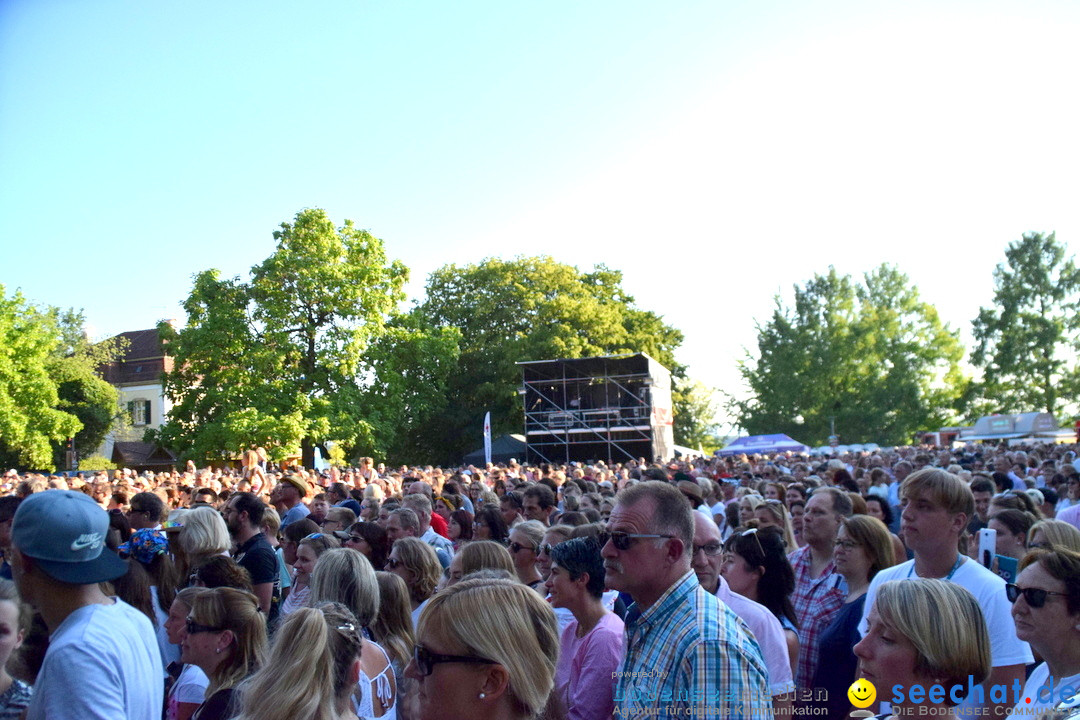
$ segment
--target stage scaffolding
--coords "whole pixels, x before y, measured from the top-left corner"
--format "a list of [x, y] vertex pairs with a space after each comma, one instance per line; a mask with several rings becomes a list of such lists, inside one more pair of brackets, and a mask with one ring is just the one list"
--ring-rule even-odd
[[610, 464], [644, 457], [647, 461], [671, 457], [674, 443], [673, 434], [670, 372], [645, 353], [628, 355], [521, 362], [527, 457], [530, 463], [560, 463], [603, 460]]

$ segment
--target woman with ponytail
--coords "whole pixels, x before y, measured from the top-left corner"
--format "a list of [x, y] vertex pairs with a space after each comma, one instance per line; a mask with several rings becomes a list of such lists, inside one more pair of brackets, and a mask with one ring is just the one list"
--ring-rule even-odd
[[352, 720], [357, 717], [350, 700], [360, 674], [363, 642], [359, 623], [348, 609], [337, 603], [323, 603], [314, 607], [298, 609], [285, 618], [272, 646], [268, 662], [242, 688], [243, 711], [237, 720]]

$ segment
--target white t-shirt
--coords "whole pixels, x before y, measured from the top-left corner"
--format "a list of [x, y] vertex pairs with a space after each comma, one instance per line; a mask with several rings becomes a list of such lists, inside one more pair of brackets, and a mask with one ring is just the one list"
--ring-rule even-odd
[[112, 598], [111, 605], [89, 605], [72, 612], [50, 636], [50, 644], [34, 687], [35, 691], [28, 710], [27, 720], [161, 720], [164, 688], [162, 660], [153, 626], [146, 616], [117, 598]]
[[[1024, 686], [1022, 695], [1019, 702], [1012, 711], [1014, 716], [1034, 718], [1044, 711], [1052, 709], [1062, 702], [1080, 691], [1080, 674], [1065, 677], [1056, 679], [1051, 690], [1048, 685], [1049, 675], [1048, 665], [1044, 662], [1037, 666], [1032, 672]], [[1024, 701], [1030, 699], [1030, 704]]]
[[[957, 569], [950, 581], [968, 590], [976, 599], [983, 613], [987, 625], [991, 646], [992, 667], [998, 667], [1033, 663], [1033, 656], [1027, 643], [1018, 639], [1011, 613], [1011, 605], [1005, 595], [1005, 580], [971, 559], [966, 559]], [[911, 560], [899, 565], [880, 571], [871, 582], [867, 594], [863, 617], [859, 625], [859, 632], [865, 636], [868, 624], [867, 616], [875, 601], [877, 590], [882, 583], [892, 580], [914, 579], [918, 577], [913, 570], [915, 561]], [[966, 700], [958, 706], [958, 715], [964, 717], [963, 709], [978, 707]], [[968, 714], [973, 715], [975, 710], [969, 710]]]
[[191, 664], [186, 664], [171, 689], [167, 699], [166, 720], [174, 720], [177, 712], [179, 703], [200, 704], [204, 702], [209, 679], [199, 667]]

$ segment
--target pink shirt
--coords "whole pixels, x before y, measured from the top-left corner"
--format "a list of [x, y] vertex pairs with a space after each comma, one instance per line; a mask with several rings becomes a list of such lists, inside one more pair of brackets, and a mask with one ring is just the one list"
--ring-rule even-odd
[[753, 633], [761, 650], [769, 673], [770, 689], [773, 696], [787, 694], [795, 689], [788, 650], [783, 628], [775, 615], [764, 606], [750, 599], [731, 591], [724, 578], [720, 575], [716, 596], [744, 621]]
[[561, 651], [556, 671], [555, 688], [567, 707], [569, 720], [605, 720], [612, 717], [614, 709], [614, 697], [615, 673], [619, 670], [623, 660], [625, 631], [623, 622], [616, 614], [608, 612], [591, 631], [581, 638], [576, 637], [578, 623], [576, 619], [570, 622], [561, 634]]
[[1069, 523], [1078, 529], [1080, 529], [1080, 504], [1075, 504], [1056, 514], [1055, 519]]

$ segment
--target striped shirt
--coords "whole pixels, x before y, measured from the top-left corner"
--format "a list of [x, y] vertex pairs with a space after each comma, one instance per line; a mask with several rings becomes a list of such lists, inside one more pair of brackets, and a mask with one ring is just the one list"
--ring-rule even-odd
[[759, 720], [771, 720], [772, 714], [768, 673], [758, 645], [744, 624], [728, 607], [702, 588], [693, 572], [689, 572], [662, 595], [654, 605], [642, 611], [634, 604], [629, 609], [626, 618], [626, 653], [615, 687], [615, 717], [687, 717]]

